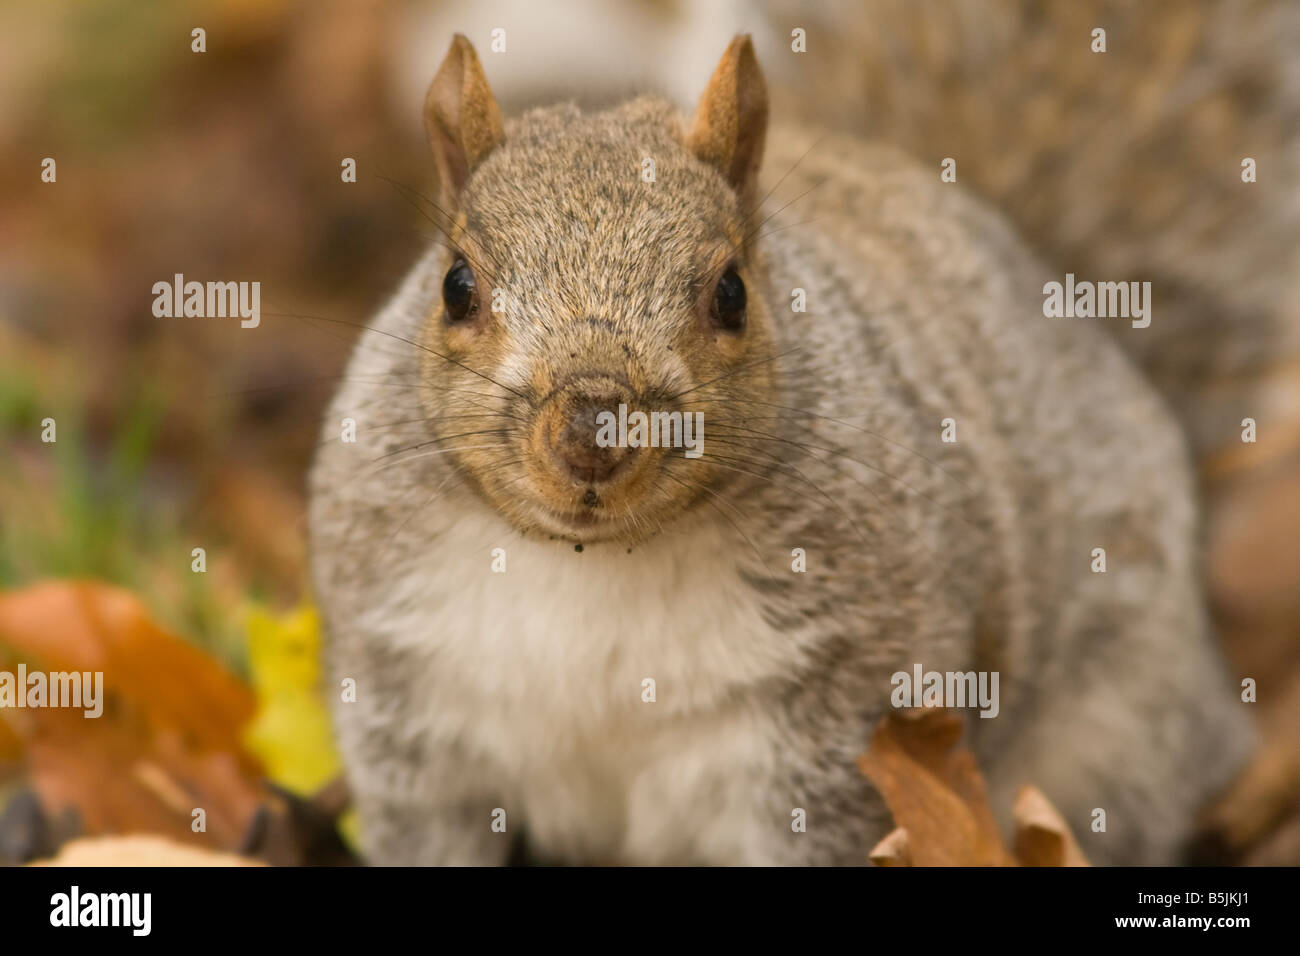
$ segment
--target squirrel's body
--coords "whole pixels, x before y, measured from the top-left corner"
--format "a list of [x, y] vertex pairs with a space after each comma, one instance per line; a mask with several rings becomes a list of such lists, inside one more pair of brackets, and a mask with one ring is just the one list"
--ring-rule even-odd
[[[671, 279], [711, 233], [695, 220], [721, 179], [686, 154], [709, 152], [664, 103], [646, 98], [595, 116], [565, 106], [532, 112], [504, 128], [504, 144], [471, 163], [455, 229], [485, 289], [508, 289], [507, 305], [475, 331], [438, 332], [444, 276], [460, 259], [442, 246], [429, 253], [363, 336], [328, 416], [312, 484], [313, 561], [336, 681], [356, 679], [356, 701], [337, 704], [337, 726], [372, 858], [378, 862], [502, 862], [520, 829], [540, 856], [582, 863], [860, 863], [891, 823], [855, 761], [890, 706], [891, 675], [903, 670], [997, 672], [998, 716], [966, 722], [996, 812], [1008, 814], [1017, 787], [1030, 782], [1049, 794], [1095, 861], [1170, 862], [1197, 806], [1227, 781], [1246, 751], [1245, 721], [1213, 653], [1197, 583], [1195, 504], [1181, 436], [1168, 414], [1097, 322], [1044, 318], [1042, 284], [1053, 279], [993, 212], [892, 150], [787, 131], [772, 133], [760, 196], [778, 179], [807, 225], [773, 230], [760, 213], [720, 219], [739, 252], [750, 305], [745, 357], [723, 351], [718, 375], [687, 349], [738, 347], [722, 331], [700, 340]], [[559, 527], [531, 465], [528, 422], [598, 370], [611, 395], [646, 396], [704, 415], [703, 458], [694, 464], [665, 449], [642, 508], [612, 506], [617, 482], [586, 499], [605, 532]], [[342, 419], [356, 420], [356, 443], [337, 441]], [[1089, 833], [1094, 807], [1106, 810], [1106, 833]], [[655, 182], [639, 176], [645, 154], [657, 158]], [[1094, 573], [1094, 548], [1106, 549], [1106, 572]], [[793, 289], [805, 292], [807, 312], [791, 310]]]

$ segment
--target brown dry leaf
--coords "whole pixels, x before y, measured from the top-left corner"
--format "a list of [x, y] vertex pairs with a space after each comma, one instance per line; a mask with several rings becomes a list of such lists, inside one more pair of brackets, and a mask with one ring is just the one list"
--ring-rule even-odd
[[[1003, 844], [972, 754], [957, 745], [963, 730], [962, 719], [947, 709], [929, 708], [916, 711], [894, 711], [885, 717], [874, 732], [868, 752], [859, 758], [859, 768], [877, 788], [905, 836], [892, 834], [871, 852], [897, 865], [904, 859], [917, 866], [996, 866], [1016, 864]], [[905, 845], [908, 851], [901, 858], [897, 850]]]
[[869, 855], [871, 862], [878, 866], [909, 866], [913, 865], [911, 854], [910, 840], [906, 830], [900, 827], [892, 831], [873, 848]]
[[879, 790], [897, 826], [871, 850], [870, 860], [880, 866], [1085, 866], [1089, 865], [1063, 818], [1040, 791], [1028, 785], [1020, 790], [1014, 810], [1016, 824], [1015, 857], [1006, 849], [988, 802], [985, 785], [972, 754], [959, 744], [964, 725], [960, 716], [946, 708], [893, 711], [878, 724], [867, 753], [859, 758], [859, 768]]
[[185, 846], [163, 837], [138, 835], [136, 836], [85, 838], [69, 842], [51, 859], [38, 861], [32, 864], [36, 866], [71, 867], [124, 867], [149, 866], [172, 867], [237, 867], [266, 865], [259, 861], [235, 855]]
[[[1296, 740], [1280, 736], [1266, 741], [1247, 768], [1217, 801], [1205, 809], [1200, 820], [1200, 841], [1213, 852], [1211, 858], [1222, 856], [1238, 861], [1266, 843], [1290, 816], [1300, 818], [1300, 758], [1296, 752]], [[1300, 843], [1296, 843], [1288, 861], [1288, 865], [1300, 865]]]
[[[79, 709], [45, 707], [0, 710], [0, 722], [21, 742], [23, 767], [49, 815], [74, 807], [87, 833], [154, 832], [194, 844], [227, 848], [237, 846], [264, 796], [259, 763], [243, 747], [240, 736], [256, 705], [250, 691], [214, 659], [157, 626], [138, 599], [123, 590], [93, 583], [44, 583], [0, 596], [0, 667], [12, 670], [20, 660], [30, 670], [103, 672], [104, 715], [87, 719]], [[191, 813], [198, 807], [205, 811], [207, 832], [193, 833]]]
[[1089, 866], [1088, 862], [1064, 819], [1041, 791], [1032, 786], [1024, 786], [1019, 791], [1014, 808], [1014, 816], [1016, 824], [1015, 855], [1020, 864], [1026, 866]]
[[1273, 670], [1256, 672], [1268, 675], [1259, 706], [1260, 747], [1236, 779], [1200, 816], [1196, 849], [1200, 862], [1257, 863], [1267, 861], [1268, 865], [1300, 865], [1300, 672], [1280, 679]]
[[[135, 704], [153, 731], [175, 730], [197, 749], [227, 750], [238, 754], [240, 729], [252, 716], [256, 703], [250, 690], [214, 659], [157, 626], [140, 600], [123, 589], [89, 582], [49, 582], [0, 595], [0, 642], [31, 663], [49, 670], [103, 671], [106, 690]], [[246, 758], [250, 768], [257, 765], [251, 756]]]

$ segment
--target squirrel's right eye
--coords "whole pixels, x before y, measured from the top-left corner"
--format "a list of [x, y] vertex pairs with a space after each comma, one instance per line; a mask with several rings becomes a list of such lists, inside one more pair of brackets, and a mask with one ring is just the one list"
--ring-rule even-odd
[[735, 267], [731, 266], [723, 273], [716, 286], [712, 308], [712, 314], [715, 324], [728, 331], [737, 332], [744, 328], [746, 320], [746, 309], [747, 299], [745, 286]]
[[445, 311], [445, 319], [449, 324], [465, 322], [473, 318], [477, 312], [476, 283], [473, 271], [465, 261], [458, 259], [447, 273], [443, 285], [443, 295]]

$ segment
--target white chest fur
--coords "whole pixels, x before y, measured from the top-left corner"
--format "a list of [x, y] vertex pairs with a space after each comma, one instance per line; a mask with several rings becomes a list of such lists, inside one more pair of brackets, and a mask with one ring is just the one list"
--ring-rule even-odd
[[[733, 692], [773, 674], [788, 673], [799, 649], [762, 619], [755, 594], [734, 572], [734, 545], [708, 524], [671, 530], [629, 552], [622, 544], [590, 544], [579, 554], [566, 542], [523, 539], [492, 513], [477, 508], [447, 516], [425, 562], [394, 583], [381, 619], [373, 621], [427, 665], [427, 707], [418, 712], [432, 738], [456, 740], [490, 761], [504, 777], [504, 788], [526, 817], [531, 835], [550, 850], [649, 860], [683, 851], [675, 841], [700, 839], [682, 830], [681, 821], [733, 817], [731, 823], [705, 828], [724, 858], [740, 853], [750, 842], [752, 790], [771, 753], [768, 720]], [[504, 549], [504, 571], [492, 570], [496, 548]], [[394, 620], [394, 606], [408, 611]]]

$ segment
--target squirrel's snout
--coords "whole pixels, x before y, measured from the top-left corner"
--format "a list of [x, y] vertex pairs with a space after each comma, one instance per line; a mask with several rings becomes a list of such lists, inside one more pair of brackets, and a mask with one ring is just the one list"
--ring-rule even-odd
[[550, 451], [561, 468], [578, 483], [595, 484], [612, 481], [636, 455], [636, 449], [618, 445], [616, 440], [610, 441], [612, 430], [606, 427], [601, 413], [617, 414], [619, 399], [600, 401], [588, 399], [577, 402], [573, 407], [566, 422], [551, 436]]

